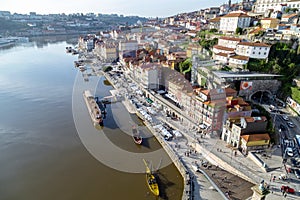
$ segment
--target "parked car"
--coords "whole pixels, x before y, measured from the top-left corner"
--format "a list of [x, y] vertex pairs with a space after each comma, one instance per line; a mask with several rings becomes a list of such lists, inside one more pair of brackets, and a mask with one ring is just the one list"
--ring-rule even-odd
[[293, 155], [293, 149], [291, 147], [287, 147], [286, 150], [286, 154], [291, 157], [293, 157], [294, 153]]
[[294, 169], [294, 173], [297, 178], [299, 179], [300, 177], [300, 170], [298, 169]]
[[202, 129], [206, 129], [208, 127], [204, 124], [201, 124], [198, 126]]
[[287, 115], [282, 115], [282, 118], [286, 121], [290, 120], [289, 119]]
[[281, 187], [281, 191], [284, 191], [288, 193], [294, 194], [295, 192], [296, 191], [292, 188], [291, 187], [282, 185]]
[[288, 126], [292, 128], [295, 127], [295, 124], [289, 121], [288, 123], [287, 121]]
[[281, 125], [279, 126], [281, 130], [281, 131], [285, 131], [286, 129], [284, 125], [283, 124], [279, 124]]
[[297, 167], [298, 165], [298, 163], [295, 158], [291, 158], [291, 163], [292, 167]]

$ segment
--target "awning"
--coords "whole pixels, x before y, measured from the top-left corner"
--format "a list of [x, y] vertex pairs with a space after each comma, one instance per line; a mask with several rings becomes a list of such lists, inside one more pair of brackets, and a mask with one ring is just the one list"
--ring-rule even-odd
[[149, 99], [151, 98], [146, 98], [146, 101], [151, 104], [152, 102], [153, 104], [153, 100]]

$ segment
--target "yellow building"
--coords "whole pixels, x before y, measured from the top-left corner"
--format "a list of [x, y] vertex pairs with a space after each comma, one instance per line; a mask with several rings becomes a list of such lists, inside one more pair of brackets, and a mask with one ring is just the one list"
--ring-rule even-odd
[[265, 19], [261, 19], [260, 24], [261, 22], [261, 27], [264, 29], [273, 28], [271, 29], [277, 28], [278, 25], [280, 20], [275, 18], [263, 18]]
[[265, 134], [257, 134], [245, 135], [241, 136], [241, 146], [243, 153], [247, 154], [248, 152], [248, 151], [260, 149], [264, 149], [268, 148], [268, 147], [270, 143], [270, 137], [268, 133], [263, 133]]

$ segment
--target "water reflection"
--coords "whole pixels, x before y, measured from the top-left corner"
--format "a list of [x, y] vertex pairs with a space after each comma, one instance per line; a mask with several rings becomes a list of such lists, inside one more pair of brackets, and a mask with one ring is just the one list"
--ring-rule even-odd
[[[77, 72], [72, 63], [78, 58], [65, 53], [65, 47], [74, 43], [66, 43], [63, 38], [45, 38], [34, 38], [27, 44], [0, 51], [0, 151], [0, 191], [1, 199], [125, 199], [155, 199], [149, 192], [145, 180], [144, 174], [135, 174], [121, 172], [108, 167], [92, 157], [82, 143], [74, 125], [72, 109], [72, 95], [73, 85]], [[165, 199], [180, 199], [182, 190], [182, 179], [173, 164], [160, 170], [159, 176]], [[121, 148], [130, 151], [138, 151], [131, 138], [120, 130], [115, 123], [113, 116], [109, 113], [106, 119], [107, 126], [105, 132], [107, 138]], [[158, 143], [152, 138], [147, 146], [141, 150], [145, 152], [160, 148]], [[97, 93], [103, 95], [109, 94], [109, 85], [105, 90], [101, 87], [105, 85], [102, 80]], [[87, 122], [85, 130], [87, 134], [92, 133], [101, 134]], [[81, 115], [88, 116], [85, 105], [79, 104], [75, 106], [80, 110]], [[82, 81], [82, 85], [88, 84], [92, 81], [86, 82]], [[117, 162], [118, 158], [113, 158]]]

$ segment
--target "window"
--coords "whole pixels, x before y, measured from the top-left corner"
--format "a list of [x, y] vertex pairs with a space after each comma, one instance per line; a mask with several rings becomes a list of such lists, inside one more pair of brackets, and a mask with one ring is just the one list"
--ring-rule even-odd
[[266, 52], [264, 52], [264, 55], [266, 55]]
[[260, 55], [262, 53], [259, 52], [258, 54]]

